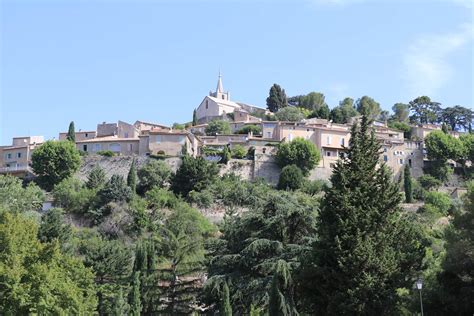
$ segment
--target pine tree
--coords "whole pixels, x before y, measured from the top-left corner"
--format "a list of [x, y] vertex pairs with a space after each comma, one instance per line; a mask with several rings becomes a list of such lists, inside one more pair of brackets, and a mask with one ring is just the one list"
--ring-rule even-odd
[[347, 157], [338, 161], [331, 177], [332, 187], [326, 191], [318, 220], [318, 239], [313, 243], [311, 252], [303, 257], [302, 289], [305, 293], [306, 305], [311, 313], [327, 315], [358, 314], [380, 315], [393, 313], [398, 300], [397, 289], [412, 286], [410, 278], [420, 267], [424, 252], [420, 229], [404, 216], [399, 206], [401, 200], [398, 185], [392, 181], [392, 176], [385, 164], [379, 165], [380, 144], [377, 139], [368, 119], [364, 116], [360, 127], [356, 124], [352, 127], [351, 136]]
[[104, 170], [98, 165], [97, 165], [93, 167], [88, 176], [88, 179], [86, 183], [86, 187], [90, 189], [100, 189], [106, 182], [106, 175]]
[[196, 108], [195, 110], [194, 108], [193, 115], [192, 126], [194, 126], [198, 125], [197, 114]]
[[67, 136], [66, 139], [72, 142], [75, 142], [75, 130], [74, 121], [71, 121], [69, 125]]
[[226, 282], [224, 282], [222, 294], [220, 311], [219, 315], [224, 316], [232, 316], [232, 310], [230, 302], [229, 288]]
[[286, 295], [291, 288], [291, 284], [292, 282], [290, 273], [289, 264], [283, 260], [279, 259], [277, 262], [274, 269], [275, 271], [272, 277], [271, 289], [269, 295], [269, 305], [268, 314], [269, 316], [292, 315], [299, 315], [294, 307], [294, 303], [290, 295]]
[[119, 287], [119, 289], [114, 299], [114, 303], [112, 312], [113, 316], [123, 316], [128, 315], [128, 305], [125, 301], [123, 297], [123, 294], [122, 287]]
[[136, 193], [137, 181], [137, 172], [135, 159], [133, 159], [130, 167], [129, 172], [127, 176], [127, 184], [131, 189], [133, 193]]
[[405, 165], [404, 172], [404, 184], [405, 198], [405, 202], [408, 203], [412, 203], [413, 199], [412, 179], [410, 173], [410, 169], [409, 165]]
[[269, 97], [267, 97], [266, 101], [267, 107], [270, 111], [274, 113], [279, 111], [280, 109], [285, 107], [288, 106], [287, 96], [286, 95], [285, 90], [281, 88], [278, 84], [274, 84], [271, 88], [269, 92]]
[[140, 281], [140, 272], [136, 271], [133, 275], [132, 288], [130, 302], [131, 311], [130, 311], [132, 316], [140, 316], [142, 308], [141, 303]]

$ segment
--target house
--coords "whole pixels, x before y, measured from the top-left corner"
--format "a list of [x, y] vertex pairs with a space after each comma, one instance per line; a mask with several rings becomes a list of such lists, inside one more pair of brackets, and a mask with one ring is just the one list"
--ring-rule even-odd
[[181, 156], [185, 153], [195, 157], [198, 154], [199, 140], [192, 134], [187, 131], [177, 130], [151, 129], [142, 131], [139, 137], [139, 155], [152, 155], [161, 154], [171, 156]]
[[24, 176], [30, 172], [31, 158], [33, 151], [44, 142], [44, 136], [28, 136], [26, 137], [15, 137], [12, 141], [12, 145], [0, 146], [0, 174], [12, 174], [20, 176]]
[[[96, 131], [77, 131], [79, 132], [75, 132], [75, 140], [77, 141], [81, 141], [89, 139], [92, 139], [96, 137]], [[67, 138], [68, 132], [61, 132], [59, 135], [59, 139], [60, 141], [68, 139]]]
[[196, 110], [197, 119], [199, 124], [206, 123], [216, 119], [233, 120], [236, 118], [240, 121], [255, 120], [253, 121], [259, 120], [251, 115], [256, 114], [262, 115], [267, 112], [265, 109], [244, 103], [231, 101], [229, 92], [224, 92], [221, 75], [219, 75], [216, 92], [210, 92], [209, 95], [204, 98]]
[[98, 137], [92, 139], [88, 139], [80, 141], [76, 141], [76, 147], [78, 150], [94, 154], [101, 151], [111, 151], [117, 155], [138, 155], [139, 151], [139, 137], [132, 138], [130, 137], [126, 138], [120, 137], [117, 135], [108, 136]]

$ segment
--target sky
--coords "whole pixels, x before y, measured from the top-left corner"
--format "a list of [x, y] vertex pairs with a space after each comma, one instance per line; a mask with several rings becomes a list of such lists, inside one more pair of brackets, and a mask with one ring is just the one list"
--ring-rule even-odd
[[290, 97], [315, 91], [324, 93], [328, 104], [333, 107], [345, 97], [359, 98], [365, 95], [372, 97], [387, 111], [397, 102], [406, 103], [420, 95], [427, 95], [444, 106], [460, 105], [473, 108], [474, 45], [473, 2], [469, 0], [274, 0], [196, 1], [176, 0], [75, 0], [0, 0], [0, 145], [9, 145], [13, 136], [42, 135], [47, 139], [57, 138], [59, 132], [66, 131], [70, 121], [75, 121], [76, 130], [95, 130], [97, 123], [123, 121], [132, 123], [139, 120], [168, 124], [191, 121], [193, 110], [211, 90], [215, 90], [219, 69], [222, 73], [224, 89], [230, 91], [231, 99], [265, 107], [265, 101], [272, 83], [279, 83]]

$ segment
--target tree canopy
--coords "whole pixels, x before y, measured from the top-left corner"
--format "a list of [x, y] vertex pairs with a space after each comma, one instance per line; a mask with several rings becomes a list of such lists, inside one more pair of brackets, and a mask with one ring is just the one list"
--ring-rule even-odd
[[290, 142], [284, 142], [279, 145], [276, 155], [276, 160], [279, 166], [283, 168], [288, 165], [294, 165], [301, 169], [304, 174], [308, 174], [319, 162], [321, 158], [319, 152], [311, 141], [300, 138], [296, 138]]
[[278, 112], [281, 109], [287, 106], [288, 106], [288, 102], [286, 94], [284, 89], [282, 89], [279, 85], [275, 83], [271, 88], [269, 92], [269, 97], [267, 97], [266, 102], [268, 110], [274, 113]]

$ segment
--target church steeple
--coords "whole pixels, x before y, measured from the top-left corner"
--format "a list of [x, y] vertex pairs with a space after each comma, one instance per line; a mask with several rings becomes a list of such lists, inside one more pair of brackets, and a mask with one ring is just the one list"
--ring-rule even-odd
[[219, 71], [219, 75], [216, 90], [215, 92], [210, 92], [209, 95], [216, 98], [223, 100], [230, 100], [230, 96], [229, 92], [224, 92], [222, 81], [222, 76], [220, 70]]

